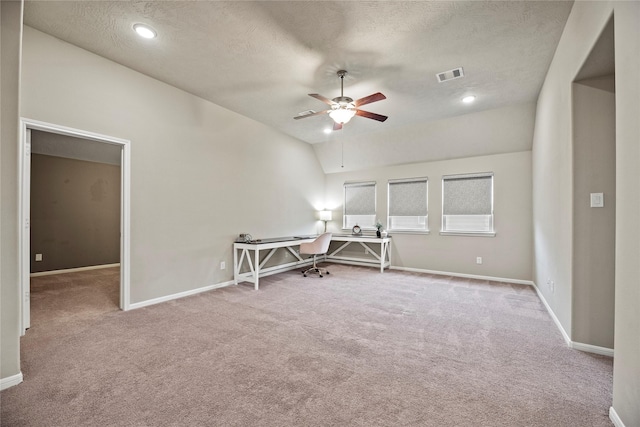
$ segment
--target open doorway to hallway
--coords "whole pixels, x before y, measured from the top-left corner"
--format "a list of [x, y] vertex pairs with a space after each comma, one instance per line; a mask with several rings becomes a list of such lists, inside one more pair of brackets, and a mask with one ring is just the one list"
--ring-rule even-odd
[[[40, 288], [57, 280], [64, 282], [69, 280], [69, 273], [82, 273], [92, 278], [101, 274], [110, 278], [109, 282], [116, 283], [115, 291], [103, 291], [103, 301], [118, 309], [129, 310], [130, 300], [130, 141], [123, 139], [49, 123], [22, 118], [20, 155], [22, 159], [20, 170], [20, 218], [25, 227], [20, 227], [20, 246], [21, 332], [22, 336], [31, 325], [31, 282], [33, 278], [57, 275], [64, 278], [35, 281]], [[86, 272], [105, 270], [92, 276]], [[81, 274], [72, 280], [76, 285]]]
[[30, 201], [30, 266], [32, 315], [31, 326], [54, 324], [58, 317], [70, 315], [80, 316], [84, 312], [94, 313], [119, 308], [120, 286], [121, 170], [121, 146], [38, 130], [31, 130]]

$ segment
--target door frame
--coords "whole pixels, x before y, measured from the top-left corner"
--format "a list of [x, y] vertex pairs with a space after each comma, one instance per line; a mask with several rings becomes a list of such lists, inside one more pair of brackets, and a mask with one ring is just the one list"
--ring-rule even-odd
[[30, 206], [31, 184], [31, 149], [30, 134], [31, 130], [36, 130], [121, 146], [121, 198], [120, 209], [121, 213], [120, 230], [121, 235], [120, 244], [120, 309], [126, 311], [130, 309], [130, 225], [131, 221], [130, 208], [130, 168], [131, 142], [128, 140], [87, 131], [21, 117], [20, 121], [19, 172], [19, 266], [20, 306], [20, 330], [22, 336], [30, 326]]

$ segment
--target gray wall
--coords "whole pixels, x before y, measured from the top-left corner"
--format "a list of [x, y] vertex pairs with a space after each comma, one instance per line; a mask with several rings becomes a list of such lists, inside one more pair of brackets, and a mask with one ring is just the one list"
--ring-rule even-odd
[[[614, 75], [574, 82], [573, 91], [573, 274], [573, 328], [571, 336], [573, 341], [613, 349], [614, 341], [615, 254], [615, 86]], [[604, 208], [590, 208], [590, 193], [604, 193]]]
[[[343, 183], [347, 181], [377, 181], [377, 216], [384, 225], [387, 219], [387, 181], [393, 179], [428, 176], [428, 206], [430, 235], [393, 233], [392, 256], [392, 265], [398, 267], [459, 273], [528, 281], [532, 279], [531, 192], [531, 152], [525, 152], [386, 167], [353, 172], [328, 174], [326, 180], [327, 208], [333, 209], [333, 221], [328, 223], [328, 231], [342, 232]], [[440, 235], [442, 204], [441, 175], [467, 173], [472, 172], [494, 172], [494, 204], [496, 237], [477, 237]], [[483, 265], [475, 264], [478, 256], [483, 257]]]
[[0, 124], [1, 132], [0, 157], [1, 161], [0, 166], [1, 185], [0, 190], [0, 269], [1, 315], [0, 378], [4, 379], [20, 374], [19, 329], [20, 310], [19, 305], [18, 246], [18, 128], [20, 61], [22, 21], [22, 2], [13, 2], [1, 1], [0, 6], [1, 23], [0, 42], [1, 47], [0, 54]]
[[[371, 135], [352, 136], [343, 144], [339, 141], [333, 140], [327, 135], [327, 141], [321, 144], [314, 144], [314, 149], [324, 168], [325, 173], [338, 173], [406, 163], [407, 153], [411, 153], [415, 162], [431, 162], [458, 158], [526, 151], [531, 150], [535, 117], [535, 103], [524, 103], [437, 120], [424, 122], [413, 126], [391, 127]], [[469, 141], [473, 141], [476, 153], [470, 153]], [[341, 160], [344, 149], [344, 164]]]
[[[30, 28], [24, 28], [22, 116], [29, 118], [131, 140], [131, 302], [134, 303], [228, 281], [233, 278], [232, 243], [238, 233], [248, 232], [257, 237], [264, 237], [317, 232], [316, 208], [321, 207], [324, 194], [324, 175], [311, 146], [230, 111]], [[225, 261], [227, 269], [220, 269], [220, 261]]]
[[[37, 154], [31, 154], [31, 272], [37, 272], [116, 263], [120, 262], [120, 166]], [[33, 132], [32, 141], [37, 137], [46, 138], [48, 134], [40, 132]], [[43, 255], [42, 261], [36, 263], [35, 258], [36, 253]]]
[[[572, 83], [613, 13], [615, 20], [615, 69], [623, 72], [616, 72], [616, 178], [615, 309], [613, 407], [626, 426], [640, 425], [640, 314], [640, 304], [640, 229], [638, 220], [640, 214], [640, 129], [637, 124], [640, 113], [640, 27], [640, 2], [575, 2], [538, 99], [533, 148], [534, 243], [535, 247], [534, 277], [544, 296], [566, 331], [572, 332], [572, 269], [573, 218], [572, 112]], [[555, 293], [543, 286], [548, 277], [555, 279]]]

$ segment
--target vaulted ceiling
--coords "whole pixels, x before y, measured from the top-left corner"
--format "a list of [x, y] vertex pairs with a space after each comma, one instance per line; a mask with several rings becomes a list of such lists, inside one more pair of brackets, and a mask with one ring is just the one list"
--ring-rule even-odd
[[[376, 138], [377, 134], [389, 135], [417, 125], [467, 114], [535, 102], [572, 6], [570, 1], [233, 1], [27, 1], [25, 5], [25, 24], [263, 123], [311, 144], [344, 142], [346, 138]], [[333, 123], [327, 115], [292, 120], [301, 111], [326, 109], [327, 105], [306, 94], [317, 93], [332, 98], [340, 95], [340, 82], [335, 72], [346, 68], [345, 95], [357, 99], [379, 91], [388, 98], [362, 108], [390, 117], [383, 123], [357, 116], [345, 125], [345, 129], [328, 135], [322, 132]], [[157, 31], [158, 37], [151, 40], [140, 39], [131, 28], [136, 23], [146, 23]], [[438, 82], [435, 74], [462, 66], [465, 77], [442, 83]], [[471, 105], [460, 103], [461, 97], [474, 94], [478, 99]]]

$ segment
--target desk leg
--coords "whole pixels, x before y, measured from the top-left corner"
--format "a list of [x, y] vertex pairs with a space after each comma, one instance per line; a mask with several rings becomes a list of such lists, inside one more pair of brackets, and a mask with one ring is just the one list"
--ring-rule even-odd
[[384, 263], [386, 259], [386, 252], [387, 248], [385, 243], [383, 242], [381, 242], [381, 247], [380, 266], [380, 272], [383, 273], [384, 271]]
[[255, 252], [254, 274], [254, 289], [257, 291], [259, 288], [259, 271], [260, 267], [259, 262], [259, 251], [256, 247]]
[[389, 270], [391, 270], [391, 241], [390, 241], [386, 243], [386, 248], [387, 257], [389, 264]]
[[233, 251], [233, 255], [234, 275], [234, 285], [238, 285], [238, 272], [239, 270], [237, 252], [237, 250], [234, 246]]

